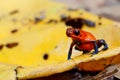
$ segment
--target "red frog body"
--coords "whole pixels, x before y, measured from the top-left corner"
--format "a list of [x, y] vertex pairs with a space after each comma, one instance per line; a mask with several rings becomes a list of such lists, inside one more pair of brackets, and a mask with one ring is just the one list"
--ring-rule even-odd
[[[75, 45], [81, 50], [89, 50], [87, 51], [94, 49], [94, 43], [87, 43], [87, 41], [95, 41], [97, 39], [90, 33], [82, 30], [78, 30], [80, 31], [80, 36], [79, 34], [76, 38], [75, 34], [72, 38], [73, 40], [77, 40], [81, 42], [81, 45]], [[86, 42], [86, 43], [85, 44], [85, 42]]]
[[68, 55], [68, 59], [72, 58], [71, 57], [72, 51], [72, 49], [75, 44], [75, 49], [82, 51], [84, 52], [82, 53], [85, 53], [91, 51], [92, 49], [96, 50], [92, 53], [94, 54], [97, 54], [98, 52], [98, 48], [102, 46], [103, 45], [104, 46], [103, 50], [109, 49], [108, 48], [108, 46], [106, 42], [104, 41], [106, 40], [100, 39], [101, 40], [96, 40], [96, 38], [90, 33], [86, 31], [82, 30], [78, 28], [69, 28], [66, 30], [66, 34], [67, 36], [72, 38], [72, 41]]

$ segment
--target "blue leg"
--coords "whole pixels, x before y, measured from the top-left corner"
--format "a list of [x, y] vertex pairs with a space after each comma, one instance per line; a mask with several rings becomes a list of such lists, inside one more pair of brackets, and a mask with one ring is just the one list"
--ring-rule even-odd
[[67, 60], [71, 59], [72, 51], [73, 45], [74, 47], [74, 42], [72, 42], [70, 46], [69, 53], [68, 51], [68, 56]]
[[94, 44], [94, 50], [93, 54], [97, 54], [98, 52], [98, 47], [96, 41]]
[[68, 53], [68, 57], [67, 60], [71, 59], [72, 49], [70, 49]]
[[108, 49], [108, 45], [107, 44], [103, 44], [104, 46], [105, 47], [101, 50], [107, 50]]

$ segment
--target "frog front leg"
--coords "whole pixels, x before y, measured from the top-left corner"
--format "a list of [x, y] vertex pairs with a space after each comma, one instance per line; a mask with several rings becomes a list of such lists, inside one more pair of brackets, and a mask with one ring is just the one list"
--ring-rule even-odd
[[102, 46], [103, 44], [104, 48], [101, 50], [107, 50], [108, 48], [108, 46], [105, 40], [103, 39], [101, 39], [94, 42], [94, 48], [95, 52], [94, 50], [93, 54], [97, 54], [98, 52], [98, 48]]
[[67, 57], [68, 60], [71, 59], [72, 51], [73, 45], [74, 47], [74, 42], [72, 42], [70, 46], [70, 48], [68, 54], [68, 59]]

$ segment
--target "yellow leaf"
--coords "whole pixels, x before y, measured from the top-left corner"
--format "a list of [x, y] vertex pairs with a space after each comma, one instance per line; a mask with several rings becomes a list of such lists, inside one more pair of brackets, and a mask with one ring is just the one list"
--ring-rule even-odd
[[[104, 69], [104, 68], [110, 64], [115, 64], [119, 63], [120, 45], [120, 24], [102, 17], [99, 17], [84, 11], [83, 10], [69, 11], [65, 5], [57, 3], [55, 3], [49, 0], [23, 0], [21, 1], [17, 0], [9, 1], [5, 2], [7, 1], [1, 1], [0, 6], [1, 4], [0, 10], [4, 10], [0, 13], [1, 16], [0, 27], [0, 59], [1, 64], [0, 65], [0, 79], [2, 80], [5, 75], [12, 74], [5, 78], [5, 79], [9, 79], [13, 80], [17, 78], [20, 79], [26, 79], [38, 77], [48, 76], [54, 74], [63, 72], [71, 69], [77, 66], [82, 70], [89, 71], [96, 71]], [[69, 47], [71, 43], [71, 39], [66, 36], [66, 30], [67, 26], [64, 21], [61, 21], [61, 15], [69, 16], [72, 18], [82, 18], [93, 21], [96, 24], [95, 27], [89, 27], [85, 25], [83, 25], [82, 29], [92, 33], [97, 39], [105, 39], [109, 46], [109, 49], [105, 51], [101, 51], [97, 54], [93, 56], [91, 52], [83, 55], [82, 56], [82, 52], [74, 50], [73, 51], [72, 58], [71, 60], [67, 60], [67, 58]], [[42, 15], [46, 17], [41, 21], [35, 18], [39, 18]], [[93, 68], [93, 66], [100, 66], [97, 68]], [[11, 65], [7, 65], [6, 67], [6, 64], [13, 64]], [[5, 7], [8, 6], [10, 7]]]

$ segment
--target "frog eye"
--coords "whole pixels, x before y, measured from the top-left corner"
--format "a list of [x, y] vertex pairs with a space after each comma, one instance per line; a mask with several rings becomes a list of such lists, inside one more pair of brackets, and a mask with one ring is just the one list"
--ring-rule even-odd
[[77, 37], [80, 33], [80, 32], [77, 28], [74, 32], [74, 33]]

